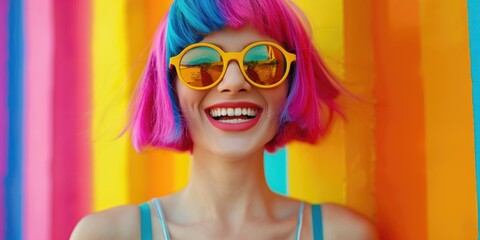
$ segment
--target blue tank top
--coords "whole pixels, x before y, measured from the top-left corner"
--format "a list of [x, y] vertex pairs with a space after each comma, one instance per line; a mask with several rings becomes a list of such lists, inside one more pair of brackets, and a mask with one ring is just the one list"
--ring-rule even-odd
[[[140, 210], [141, 224], [141, 240], [152, 240], [152, 229], [151, 218], [149, 202], [139, 205]], [[311, 206], [313, 237], [314, 240], [323, 240], [323, 233], [322, 210], [320, 204], [316, 204]], [[166, 222], [160, 202], [158, 199], [153, 199], [152, 202], [158, 219], [162, 228], [163, 234], [165, 240], [170, 240], [170, 236], [168, 230]], [[304, 208], [304, 202], [302, 202], [298, 213], [297, 224], [295, 238], [296, 240], [300, 240], [300, 235], [302, 223]]]

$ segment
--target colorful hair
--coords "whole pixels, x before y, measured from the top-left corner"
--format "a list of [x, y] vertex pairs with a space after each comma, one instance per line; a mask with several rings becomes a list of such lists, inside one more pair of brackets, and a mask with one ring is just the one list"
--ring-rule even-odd
[[174, 88], [175, 75], [169, 68], [169, 60], [171, 56], [175, 56], [187, 46], [200, 41], [207, 35], [217, 30], [227, 27], [238, 29], [245, 25], [253, 26], [262, 34], [269, 36], [285, 47], [287, 51], [296, 53], [297, 59], [289, 78], [289, 91], [286, 103], [281, 113], [279, 128], [276, 135], [264, 148], [269, 151], [274, 151], [277, 147], [282, 146], [291, 140], [296, 140], [313, 143], [325, 135], [334, 114], [340, 112], [335, 100], [340, 92], [336, 86], [336, 82], [326, 68], [312, 42], [306, 26], [302, 22], [305, 18], [295, 5], [287, 0], [245, 0], [241, 1], [227, 0], [175, 0], [167, 14], [159, 25], [148, 62], [135, 99], [132, 106], [134, 111], [131, 124], [133, 145], [138, 150], [149, 146], [171, 148], [182, 151], [192, 150], [193, 144], [188, 132], [185, 121], [181, 114]]

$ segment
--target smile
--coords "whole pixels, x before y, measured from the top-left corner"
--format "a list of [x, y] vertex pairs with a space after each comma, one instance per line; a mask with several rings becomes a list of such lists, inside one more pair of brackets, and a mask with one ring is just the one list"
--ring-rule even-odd
[[209, 108], [205, 110], [211, 123], [216, 127], [222, 130], [227, 131], [244, 131], [249, 129], [255, 126], [259, 119], [262, 111], [260, 107], [254, 104], [248, 103], [230, 103], [226, 104], [218, 104]]
[[210, 116], [214, 118], [215, 120], [226, 123], [232, 123], [232, 124], [250, 121], [251, 120], [257, 116], [258, 110], [254, 108], [246, 107], [242, 108], [214, 108], [209, 110]]

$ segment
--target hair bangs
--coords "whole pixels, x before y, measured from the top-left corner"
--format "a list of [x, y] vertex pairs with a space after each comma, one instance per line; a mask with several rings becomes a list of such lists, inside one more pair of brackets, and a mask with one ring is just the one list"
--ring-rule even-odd
[[260, 33], [273, 38], [289, 50], [293, 50], [293, 45], [292, 36], [288, 34], [291, 32], [288, 28], [292, 24], [289, 22], [296, 18], [296, 16], [292, 16], [287, 12], [289, 7], [285, 1], [271, 0], [251, 0], [239, 1], [219, 0], [220, 9], [225, 17], [227, 26], [234, 29], [238, 29], [244, 26], [249, 25], [257, 29]]
[[216, 0], [197, 0], [193, 1], [177, 0], [172, 3], [169, 14], [168, 21], [166, 45], [167, 43], [167, 50], [172, 56], [177, 54], [187, 46], [194, 43], [201, 41], [205, 35], [217, 30], [221, 30], [225, 25], [225, 19], [221, 11], [220, 11]]

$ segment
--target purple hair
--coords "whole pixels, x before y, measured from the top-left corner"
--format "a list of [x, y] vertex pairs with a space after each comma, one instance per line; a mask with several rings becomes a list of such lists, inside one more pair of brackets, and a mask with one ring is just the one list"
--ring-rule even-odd
[[245, 0], [241, 1], [227, 0], [175, 0], [167, 14], [160, 23], [143, 77], [138, 88], [137, 94], [132, 106], [134, 112], [131, 121], [133, 146], [138, 150], [148, 147], [159, 147], [170, 148], [182, 151], [193, 149], [193, 143], [189, 135], [185, 121], [182, 117], [174, 87], [175, 72], [169, 70], [169, 58], [176, 55], [188, 45], [200, 41], [208, 34], [226, 27], [238, 29], [246, 25], [254, 26], [261, 34], [269, 36], [279, 42], [287, 51], [295, 53], [297, 57], [289, 77], [289, 91], [286, 103], [281, 112], [278, 132], [272, 140], [266, 144], [265, 149], [271, 152], [292, 140], [296, 140], [313, 143], [325, 135], [335, 113], [340, 113], [340, 109], [335, 101], [340, 93], [339, 84], [327, 69], [320, 57], [303, 22], [304, 16], [290, 0]]

